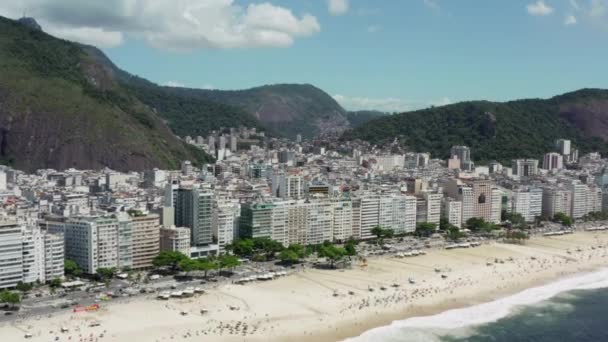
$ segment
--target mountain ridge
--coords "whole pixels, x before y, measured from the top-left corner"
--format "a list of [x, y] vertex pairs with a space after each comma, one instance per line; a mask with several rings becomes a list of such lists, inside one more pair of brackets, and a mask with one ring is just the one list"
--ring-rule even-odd
[[452, 145], [467, 145], [471, 147], [473, 156], [476, 160], [485, 161], [496, 160], [507, 163], [516, 158], [540, 158], [543, 154], [552, 150], [555, 139], [563, 138], [570, 139], [584, 152], [597, 151], [608, 154], [608, 90], [600, 89], [582, 89], [545, 99], [524, 99], [502, 102], [480, 101], [469, 101], [397, 114], [372, 120], [342, 135], [343, 140], [359, 139], [378, 144], [389, 142], [396, 138], [402, 146], [410, 150], [431, 152], [435, 157], [446, 158]]
[[211, 160], [202, 150], [194, 148], [177, 139], [163, 121], [145, 105], [125, 91], [106, 70], [76, 44], [53, 37], [34, 27], [0, 17], [0, 162], [31, 172], [40, 168], [66, 169], [72, 167], [87, 169], [109, 167], [120, 171], [141, 170], [155, 167], [168, 168], [178, 168], [181, 160], [188, 159], [198, 164]]

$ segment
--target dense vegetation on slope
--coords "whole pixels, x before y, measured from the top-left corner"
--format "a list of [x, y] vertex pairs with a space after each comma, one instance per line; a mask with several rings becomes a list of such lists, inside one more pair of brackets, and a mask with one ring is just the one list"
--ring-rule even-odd
[[162, 87], [144, 79], [130, 74], [118, 68], [99, 49], [89, 46], [83, 46], [89, 55], [112, 70], [118, 80], [143, 102], [155, 109], [158, 113], [179, 136], [205, 135], [214, 130], [218, 130], [222, 127], [236, 127], [240, 126], [255, 127], [271, 134], [292, 137], [299, 133], [309, 137], [318, 134], [336, 130], [341, 131], [349, 127], [346, 112], [333, 98], [321, 90], [311, 85], [287, 84], [270, 85], [243, 90], [230, 91], [198, 89], [178, 87]]
[[368, 122], [390, 114], [384, 112], [369, 110], [362, 110], [360, 111], [351, 111], [347, 113], [347, 119], [350, 123], [351, 127], [356, 128]]
[[41, 31], [5, 18], [0, 17], [0, 161], [28, 171], [48, 167], [62, 169], [71, 167], [86, 168], [99, 168], [107, 166], [119, 170], [138, 170], [154, 167], [173, 168], [179, 165], [180, 160], [189, 159], [195, 162], [204, 162], [208, 157], [200, 150], [191, 148], [177, 139], [163, 122], [147, 107], [127, 92], [104, 67], [83, 51], [79, 45], [54, 38]]
[[214, 130], [218, 130], [223, 127], [236, 127], [240, 126], [255, 127], [262, 130], [267, 130], [257, 119], [242, 109], [221, 103], [211, 101], [196, 95], [197, 90], [188, 90], [184, 88], [163, 87], [137, 76], [133, 75], [120, 69], [100, 50], [91, 46], [82, 45], [82, 47], [90, 56], [110, 70], [123, 87], [142, 102], [154, 109], [158, 115], [162, 117], [176, 134], [180, 136], [205, 136]]
[[260, 121], [265, 127], [289, 137], [294, 137], [298, 133], [308, 137], [337, 130], [341, 131], [349, 127], [346, 112], [332, 97], [320, 89], [308, 84], [279, 84], [263, 86], [244, 90], [227, 91], [223, 90], [210, 90], [179, 88], [167, 88], [168, 92], [174, 95], [221, 103], [242, 109]]
[[481, 161], [498, 160], [508, 164], [511, 159], [525, 157], [538, 158], [548, 151], [552, 151], [555, 139], [568, 138], [584, 152], [593, 151], [608, 152], [608, 144], [603, 140], [608, 124], [600, 128], [598, 134], [585, 127], [587, 112], [592, 113], [597, 124], [608, 116], [608, 90], [582, 90], [545, 100], [522, 100], [500, 103], [480, 101], [460, 103], [389, 116], [374, 120], [344, 135], [343, 139], [361, 139], [376, 143], [388, 142], [398, 137], [400, 144], [414, 151], [430, 151], [434, 157], [447, 158], [451, 146], [464, 144], [471, 147], [473, 158]]

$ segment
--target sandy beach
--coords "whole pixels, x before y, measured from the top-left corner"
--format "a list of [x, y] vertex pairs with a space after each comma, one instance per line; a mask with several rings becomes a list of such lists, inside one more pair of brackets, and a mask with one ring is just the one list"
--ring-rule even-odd
[[[567, 276], [608, 266], [608, 232], [580, 232], [570, 235], [532, 238], [523, 245], [493, 243], [474, 248], [431, 251], [425, 255], [409, 258], [381, 257], [369, 259], [366, 267], [356, 262], [350, 270], [308, 270], [272, 281], [245, 285], [224, 285], [197, 297], [161, 301], [148, 297], [137, 297], [126, 303], [104, 303], [98, 312], [74, 313], [68, 312], [50, 317], [36, 317], [0, 325], [0, 335], [4, 341], [25, 341], [25, 332], [34, 335], [27, 341], [52, 341], [58, 335], [61, 341], [315, 341], [337, 341], [358, 335], [372, 328], [389, 324], [394, 320], [437, 313], [453, 308], [462, 307], [489, 301]], [[100, 326], [90, 327], [90, 322], [99, 322]], [[60, 332], [61, 327], [68, 328], [68, 332]]]

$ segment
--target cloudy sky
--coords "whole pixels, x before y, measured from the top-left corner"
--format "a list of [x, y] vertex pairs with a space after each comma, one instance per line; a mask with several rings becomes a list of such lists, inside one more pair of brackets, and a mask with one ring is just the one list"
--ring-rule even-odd
[[0, 0], [0, 15], [16, 19], [24, 13], [37, 19], [45, 31], [63, 38], [96, 45], [101, 48], [123, 69], [161, 84], [202, 88], [238, 89], [273, 83], [311, 83], [325, 90], [348, 109], [377, 109], [387, 111], [401, 111], [471, 99], [505, 100], [527, 97], [546, 97], [584, 87], [608, 87], [608, 0], [326, 0], [31, 0]]

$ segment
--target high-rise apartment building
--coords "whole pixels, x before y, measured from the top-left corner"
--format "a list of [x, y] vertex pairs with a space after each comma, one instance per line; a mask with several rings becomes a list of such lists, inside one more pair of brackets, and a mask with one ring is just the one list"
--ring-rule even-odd
[[534, 222], [535, 218], [542, 215], [543, 201], [543, 189], [534, 188], [530, 189], [513, 191], [511, 202], [512, 208], [512, 212], [522, 215], [526, 222]]
[[160, 253], [160, 217], [156, 214], [149, 214], [145, 215], [136, 215], [131, 218], [132, 232], [132, 269], [144, 269], [153, 267], [153, 259]]
[[64, 278], [64, 244], [62, 232], [54, 233], [41, 230], [38, 226], [27, 223], [17, 223], [16, 220], [2, 218], [0, 222], [0, 288], [13, 288], [20, 282], [27, 283], [46, 282], [56, 278]]
[[555, 214], [562, 213], [567, 215], [571, 215], [572, 199], [572, 192], [568, 189], [552, 187], [547, 187], [543, 189], [542, 206], [542, 215], [551, 218], [553, 218]]
[[6, 288], [15, 287], [19, 281], [23, 281], [23, 254], [22, 231], [22, 227], [13, 221], [5, 220], [0, 220], [0, 288]]
[[212, 244], [213, 240], [212, 227], [214, 196], [212, 192], [208, 192], [197, 188], [179, 188], [177, 193], [175, 207], [175, 225], [181, 227], [187, 227], [191, 229], [191, 246], [203, 246]]
[[191, 240], [190, 233], [190, 229], [186, 227], [170, 227], [166, 228], [164, 227], [160, 229], [160, 251], [176, 251], [188, 256], [190, 253]]
[[442, 215], [444, 219], [445, 219], [452, 225], [459, 228], [462, 227], [462, 202], [449, 197], [443, 197], [442, 200]]
[[512, 161], [512, 174], [521, 177], [530, 177], [538, 175], [538, 160], [532, 159], [517, 159]]
[[563, 156], [558, 153], [552, 152], [544, 155], [543, 164], [543, 169], [548, 170], [556, 170], [563, 169]]
[[353, 213], [352, 202], [347, 199], [332, 199], [331, 203], [333, 214], [333, 220], [332, 227], [333, 235], [332, 240], [337, 241], [344, 241], [348, 239], [353, 236]]
[[64, 232], [65, 240], [65, 254], [66, 258], [75, 261], [84, 273], [94, 274], [98, 268], [115, 268], [119, 267], [119, 224], [117, 219], [112, 217], [83, 217], [66, 219]]

